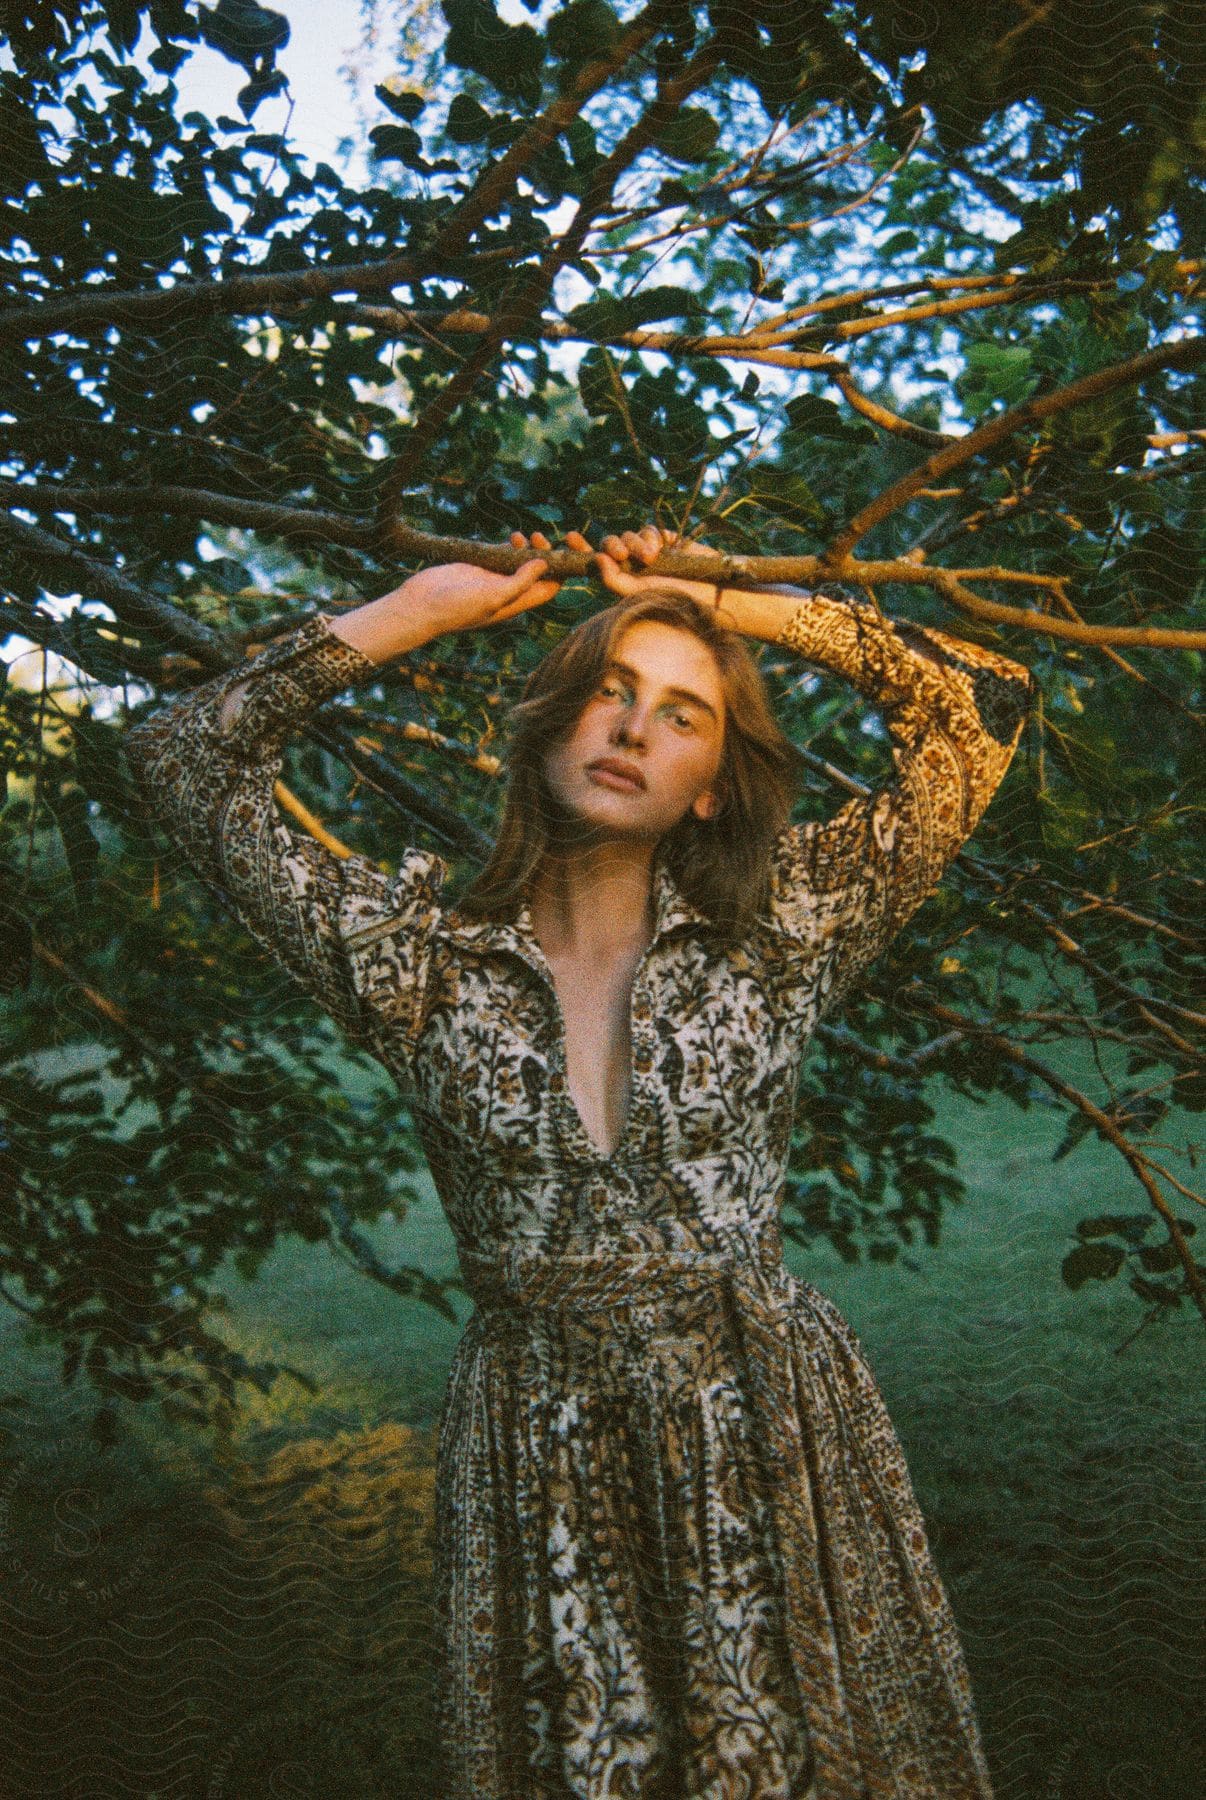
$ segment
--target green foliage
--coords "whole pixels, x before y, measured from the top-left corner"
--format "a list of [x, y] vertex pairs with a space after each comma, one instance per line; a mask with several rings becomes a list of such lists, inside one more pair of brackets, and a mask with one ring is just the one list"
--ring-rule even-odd
[[[405, 503], [406, 524], [437, 534], [497, 543], [514, 527], [621, 529], [652, 516], [736, 553], [810, 554], [937, 447], [1001, 413], [1200, 329], [1202, 77], [1182, 5], [1124, 0], [1103, 34], [1091, 8], [832, 6], [727, 0], [669, 9], [638, 57], [616, 59], [633, 9], [577, 0], [504, 20], [489, 0], [446, 0], [438, 49], [399, 65], [371, 102], [372, 179], [354, 184], [253, 119], [286, 78], [288, 17], [247, 0], [42, 4], [9, 11], [11, 66], [0, 72], [7, 183], [0, 214], [1, 311], [249, 277], [280, 282], [241, 303], [74, 316], [0, 357], [7, 505], [177, 612], [253, 641], [302, 607], [383, 593], [407, 573], [370, 532], [386, 473], [483, 339], [470, 325], [440, 329], [445, 310], [499, 320], [558, 247], [592, 179], [668, 82], [707, 46], [716, 64], [630, 166], [531, 309], [426, 445]], [[249, 1268], [282, 1233], [332, 1242], [371, 1279], [447, 1306], [420, 1270], [374, 1267], [363, 1228], [406, 1200], [417, 1152], [396, 1095], [337, 1064], [337, 1041], [187, 877], [176, 880], [126, 786], [120, 743], [126, 717], [197, 675], [180, 640], [13, 531], [0, 530], [10, 670], [0, 692], [0, 945], [9, 1029], [1, 1072], [0, 1283], [63, 1346], [65, 1370], [103, 1393], [194, 1404], [272, 1375], [238, 1360], [209, 1326], [214, 1271], [227, 1253]], [[1099, 648], [958, 613], [930, 588], [885, 584], [875, 597], [913, 620], [1004, 647], [1035, 667], [1043, 702], [971, 848], [874, 970], [802, 1091], [788, 1218], [808, 1242], [824, 1235], [851, 1261], [934, 1241], [962, 1186], [925, 1094], [944, 1082], [965, 1100], [1059, 1111], [1061, 1165], [1095, 1134], [1088, 1113], [1041, 1074], [1064, 1067], [1138, 1149], [1206, 1106], [1195, 1018], [1206, 1006], [1200, 930], [1201, 651]], [[1164, 369], [1051, 416], [918, 491], [868, 535], [859, 553], [1057, 578], [1089, 627], [1200, 625], [1205, 417], [1200, 382]], [[541, 655], [599, 596], [578, 582], [541, 614], [433, 648], [424, 681], [357, 696], [357, 727], [396, 777], [386, 795], [367, 766], [351, 793], [332, 753], [308, 739], [291, 747], [288, 783], [337, 834], [388, 867], [407, 842], [450, 852], [459, 881], [497, 820], [499, 784], [480, 764], [502, 746], [506, 710]], [[892, 778], [884, 740], [854, 698], [767, 645], [758, 652], [786, 724], [814, 761], [800, 816], [828, 817], [851, 791]], [[1063, 1275], [1077, 1289], [1123, 1272], [1151, 1318], [1190, 1293], [1183, 1254], [1148, 1211], [1144, 1234], [1082, 1230]], [[246, 73], [238, 120], [183, 111], [174, 76], [202, 43]], [[439, 245], [464, 198], [516, 145], [528, 160], [451, 254]], [[598, 93], [550, 139], [522, 150], [531, 122], [606, 57], [616, 63]], [[411, 275], [331, 295], [325, 274], [403, 259]], [[999, 602], [1070, 617], [1050, 587], [980, 583]], [[62, 657], [85, 696], [40, 669], [30, 642]], [[711, 355], [694, 340], [752, 333], [744, 357]], [[858, 411], [831, 379], [837, 362], [873, 406]], [[669, 336], [662, 354], [627, 341], [644, 329]], [[59, 505], [56, 487], [109, 496]], [[940, 1040], [914, 1076], [901, 1059]], [[165, 500], [179, 488], [223, 503]]]

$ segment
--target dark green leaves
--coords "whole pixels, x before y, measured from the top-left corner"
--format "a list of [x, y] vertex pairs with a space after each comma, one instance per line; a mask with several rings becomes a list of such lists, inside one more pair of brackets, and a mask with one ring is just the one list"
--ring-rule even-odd
[[1080, 1245], [1065, 1257], [1061, 1266], [1064, 1283], [1074, 1291], [1090, 1279], [1107, 1280], [1117, 1275], [1125, 1260], [1125, 1250], [1118, 1245], [1095, 1242]]
[[620, 20], [606, 0], [571, 0], [569, 4], [553, 15], [549, 22], [547, 40], [550, 53], [561, 61], [574, 64], [599, 57], [605, 57], [619, 39], [623, 29]]
[[6, 184], [10, 192], [20, 194], [28, 184], [40, 178], [50, 167], [43, 149], [35, 113], [21, 92], [16, 78], [11, 73], [0, 71], [0, 142], [4, 143]]
[[510, 115], [494, 116], [472, 98], [458, 93], [453, 99], [449, 110], [446, 127], [448, 136], [454, 143], [467, 145], [484, 142], [490, 150], [498, 150], [510, 144], [523, 128], [523, 123]]
[[201, 8], [198, 19], [202, 39], [212, 48], [228, 59], [241, 65], [251, 75], [271, 65], [275, 55], [289, 42], [290, 26], [284, 15], [259, 5], [256, 0], [218, 0], [215, 6]]
[[483, 76], [502, 94], [534, 107], [540, 100], [544, 43], [539, 33], [527, 24], [512, 26], [501, 20], [489, 0], [442, 0], [442, 9], [449, 28], [442, 50], [447, 63]]
[[804, 437], [816, 437], [841, 441], [875, 441], [875, 434], [863, 420], [844, 411], [834, 403], [812, 394], [803, 394], [787, 402], [785, 409], [789, 431]]
[[826, 513], [809, 483], [801, 476], [787, 470], [754, 468], [748, 496], [763, 512], [797, 527], [823, 525], [826, 519]]
[[1033, 390], [1036, 379], [1030, 346], [993, 342], [972, 343], [966, 350], [966, 370], [956, 379], [956, 389], [973, 417], [984, 412], [996, 401], [1008, 407], [1018, 404]]
[[704, 162], [716, 146], [720, 133], [719, 124], [710, 112], [700, 107], [683, 107], [657, 138], [658, 148], [674, 160], [686, 163]]
[[[1150, 1244], [1143, 1242], [1158, 1221], [1152, 1212], [1133, 1214], [1101, 1215], [1080, 1220], [1076, 1228], [1081, 1241], [1064, 1259], [1060, 1269], [1066, 1285], [1075, 1291], [1091, 1280], [1103, 1281], [1115, 1278], [1132, 1257], [1146, 1275], [1132, 1273], [1129, 1284], [1139, 1297], [1155, 1307], [1180, 1306], [1182, 1290], [1173, 1283], [1148, 1282], [1146, 1274], [1168, 1274], [1182, 1270], [1182, 1258], [1172, 1237]], [[1193, 1220], [1179, 1219], [1177, 1225], [1184, 1238], [1196, 1235], [1197, 1226]]]
[[615, 336], [655, 322], [671, 319], [698, 318], [701, 309], [697, 299], [682, 288], [657, 287], [637, 290], [626, 296], [603, 294], [570, 310], [565, 320], [584, 334], [596, 337]]
[[426, 103], [421, 95], [412, 91], [396, 92], [383, 84], [378, 84], [374, 89], [375, 96], [395, 116], [411, 124], [420, 116]]
[[256, 0], [217, 0], [217, 6], [201, 8], [198, 19], [200, 35], [207, 44], [229, 60], [240, 64], [251, 78], [239, 92], [238, 104], [249, 119], [263, 99], [283, 90], [286, 79], [275, 67], [275, 54], [288, 43], [290, 32], [288, 20], [281, 14], [259, 5]]
[[374, 156], [379, 160], [399, 160], [412, 167], [418, 166], [422, 159], [422, 141], [417, 131], [409, 125], [387, 124], [373, 127], [369, 134]]

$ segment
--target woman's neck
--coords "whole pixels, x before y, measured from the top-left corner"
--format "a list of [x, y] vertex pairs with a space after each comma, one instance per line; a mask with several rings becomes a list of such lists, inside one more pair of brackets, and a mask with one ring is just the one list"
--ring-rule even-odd
[[611, 961], [619, 954], [640, 951], [653, 935], [653, 846], [649, 844], [618, 844], [608, 843], [545, 856], [533, 879], [530, 900], [531, 926], [547, 956]]

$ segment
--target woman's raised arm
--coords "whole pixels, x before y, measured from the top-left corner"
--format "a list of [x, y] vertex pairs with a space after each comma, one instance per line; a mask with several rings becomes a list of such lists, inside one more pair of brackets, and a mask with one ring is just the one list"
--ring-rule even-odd
[[286, 740], [325, 700], [376, 673], [376, 664], [336, 635], [321, 612], [268, 647], [248, 666], [221, 674], [132, 727], [124, 737], [126, 756], [147, 809], [194, 872], [233, 908], [249, 933], [353, 1039], [363, 1041], [370, 1026], [348, 945], [351, 934], [395, 912], [414, 951], [418, 978], [424, 924], [434, 903], [437, 859], [410, 851], [392, 878], [360, 854], [344, 858], [288, 824], [273, 798]]
[[[435, 854], [408, 849], [395, 874], [387, 874], [362, 855], [341, 856], [286, 822], [273, 797], [286, 741], [328, 698], [372, 678], [382, 663], [447, 631], [488, 623], [549, 598], [557, 586], [536, 579], [543, 563], [536, 560], [508, 579], [454, 564], [423, 571], [391, 593], [335, 620], [320, 612], [278, 639], [247, 665], [224, 672], [130, 728], [123, 739], [127, 759], [146, 807], [191, 868], [233, 907], [250, 935], [352, 1036], [375, 1050], [374, 1032], [387, 1024], [402, 1032], [405, 1049], [421, 1002], [427, 942], [445, 866]], [[383, 944], [381, 927], [389, 920], [397, 926]]]
[[875, 793], [848, 801], [830, 821], [793, 826], [779, 837], [772, 869], [773, 914], [778, 925], [814, 952], [817, 1019], [832, 1008], [937, 886], [948, 864], [971, 835], [1006, 773], [1021, 734], [1035, 684], [1028, 668], [1008, 657], [930, 627], [905, 626], [884, 617], [871, 603], [780, 593], [786, 614], [774, 640], [816, 664], [844, 676], [879, 708], [890, 736], [896, 779]]
[[[789, 648], [817, 666], [845, 677], [879, 708], [890, 736], [896, 779], [871, 795], [850, 800], [830, 821], [791, 826], [779, 836], [772, 863], [772, 921], [809, 953], [809, 994], [818, 1019], [831, 1009], [937, 886], [944, 871], [973, 831], [1004, 776], [1018, 743], [1035, 687], [1027, 667], [1002, 654], [932, 628], [896, 623], [867, 601], [833, 598], [791, 589], [738, 590], [675, 578], [669, 583], [716, 610], [721, 621], [749, 636]], [[634, 557], [647, 568], [675, 535], [648, 528], [605, 539], [598, 560], [606, 583], [620, 594], [635, 591], [657, 571], [643, 577], [624, 566]]]

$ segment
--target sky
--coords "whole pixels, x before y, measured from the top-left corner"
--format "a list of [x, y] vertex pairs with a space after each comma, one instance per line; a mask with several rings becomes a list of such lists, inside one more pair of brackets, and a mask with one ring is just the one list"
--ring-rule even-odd
[[[354, 132], [354, 115], [350, 87], [339, 71], [361, 44], [362, 16], [359, 0], [267, 0], [273, 10], [283, 14], [290, 24], [290, 40], [276, 60], [290, 84], [290, 95], [275, 96], [263, 102], [253, 117], [255, 129], [267, 133], [283, 131], [293, 99], [289, 136], [295, 148], [315, 161], [328, 161], [338, 167], [339, 139]], [[205, 46], [196, 47], [176, 75], [182, 113], [193, 107], [214, 117], [220, 112], [239, 118], [236, 95], [247, 79], [243, 70]], [[154, 48], [154, 37], [146, 31], [140, 50]], [[388, 72], [388, 62], [382, 60], [381, 77]]]

